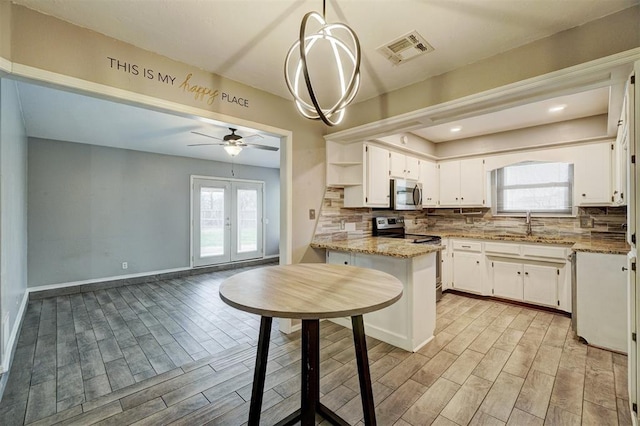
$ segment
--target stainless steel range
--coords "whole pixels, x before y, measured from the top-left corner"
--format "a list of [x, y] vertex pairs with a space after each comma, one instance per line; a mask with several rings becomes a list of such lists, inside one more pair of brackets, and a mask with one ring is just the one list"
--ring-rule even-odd
[[[441, 237], [432, 235], [406, 233], [403, 216], [389, 216], [387, 217], [374, 217], [372, 235], [374, 236], [394, 238], [403, 238], [417, 244], [428, 244], [441, 245]], [[442, 287], [441, 268], [442, 264], [441, 255], [441, 251], [436, 251], [436, 301], [440, 300], [442, 296]]]

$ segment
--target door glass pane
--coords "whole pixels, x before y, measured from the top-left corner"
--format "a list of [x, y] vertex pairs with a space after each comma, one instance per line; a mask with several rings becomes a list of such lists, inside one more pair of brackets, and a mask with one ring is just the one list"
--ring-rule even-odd
[[224, 228], [225, 224], [224, 209], [224, 188], [201, 188], [200, 199], [200, 257], [216, 256], [224, 254]]
[[256, 190], [248, 189], [238, 189], [237, 194], [237, 221], [238, 225], [237, 229], [238, 253], [257, 251], [258, 216], [258, 194]]

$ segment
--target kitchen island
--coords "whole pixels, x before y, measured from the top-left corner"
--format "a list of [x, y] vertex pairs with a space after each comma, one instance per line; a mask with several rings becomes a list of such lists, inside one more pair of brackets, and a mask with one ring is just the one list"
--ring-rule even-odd
[[[432, 339], [435, 330], [436, 308], [436, 253], [443, 248], [439, 245], [414, 244], [402, 239], [378, 237], [367, 237], [355, 239], [333, 240], [315, 239], [310, 246], [317, 249], [327, 249], [327, 263], [346, 264], [387, 272], [400, 280], [403, 284], [403, 296], [397, 303], [382, 310], [364, 315], [365, 328], [368, 335], [408, 351], [416, 351]], [[346, 317], [331, 320], [346, 327], [350, 327], [351, 323]]]

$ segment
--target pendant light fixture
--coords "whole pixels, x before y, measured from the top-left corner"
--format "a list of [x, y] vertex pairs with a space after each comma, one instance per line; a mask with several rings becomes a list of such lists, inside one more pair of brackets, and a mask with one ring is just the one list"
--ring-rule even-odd
[[[307, 13], [303, 18], [301, 23], [299, 40], [294, 43], [288, 52], [285, 61], [285, 80], [288, 88], [295, 99], [296, 108], [304, 117], [316, 120], [321, 119], [326, 125], [333, 126], [339, 124], [344, 117], [345, 109], [354, 99], [360, 86], [360, 70], [361, 52], [358, 38], [350, 27], [341, 23], [326, 23], [326, 0], [323, 0], [323, 14], [312, 12]], [[309, 70], [309, 53], [316, 47], [328, 43], [334, 57], [322, 61], [322, 68], [335, 66], [338, 82], [337, 98], [325, 108], [321, 105], [312, 83]], [[320, 27], [314, 32], [308, 34], [307, 29], [310, 20], [314, 20]], [[319, 70], [312, 75], [323, 75]], [[306, 96], [301, 92], [306, 90]], [[304, 80], [304, 87], [302, 81], [302, 76]]]

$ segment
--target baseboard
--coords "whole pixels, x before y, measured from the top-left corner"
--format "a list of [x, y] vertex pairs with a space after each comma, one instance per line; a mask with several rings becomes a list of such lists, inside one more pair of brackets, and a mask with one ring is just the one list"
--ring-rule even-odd
[[276, 255], [257, 259], [249, 260], [203, 267], [191, 268], [179, 268], [119, 276], [49, 285], [28, 288], [29, 299], [33, 300], [81, 293], [113, 288], [129, 285], [153, 282], [170, 279], [180, 278], [225, 270], [229, 270], [276, 262], [280, 257]]
[[28, 304], [28, 292], [25, 291], [20, 308], [18, 311], [16, 319], [11, 331], [9, 340], [4, 352], [2, 355], [2, 362], [0, 366], [0, 401], [1, 401], [9, 379], [9, 373], [13, 360], [20, 332], [26, 312], [26, 308]]

